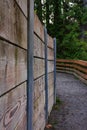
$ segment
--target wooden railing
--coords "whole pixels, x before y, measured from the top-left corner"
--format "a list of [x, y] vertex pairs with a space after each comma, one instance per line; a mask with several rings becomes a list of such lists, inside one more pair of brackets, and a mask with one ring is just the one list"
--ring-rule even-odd
[[83, 82], [87, 84], [87, 61], [77, 60], [71, 60], [57, 59], [56, 62], [56, 68], [57, 72], [64, 72], [73, 74], [83, 81]]

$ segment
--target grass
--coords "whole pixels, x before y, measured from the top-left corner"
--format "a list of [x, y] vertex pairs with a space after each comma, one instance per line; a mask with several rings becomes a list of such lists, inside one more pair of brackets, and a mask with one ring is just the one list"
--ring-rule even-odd
[[[44, 130], [55, 130], [55, 126], [59, 123], [58, 122], [55, 118], [53, 113], [53, 115], [54, 119], [53, 120], [50, 116], [48, 122], [48, 123], [45, 128]], [[53, 107], [52, 111], [55, 113], [55, 112], [59, 111], [59, 109], [63, 102], [57, 97], [56, 99], [56, 103]], [[52, 112], [51, 115], [52, 117]]]
[[54, 110], [58, 110], [60, 105], [62, 105], [62, 101], [57, 97], [56, 99], [56, 103], [53, 108]]

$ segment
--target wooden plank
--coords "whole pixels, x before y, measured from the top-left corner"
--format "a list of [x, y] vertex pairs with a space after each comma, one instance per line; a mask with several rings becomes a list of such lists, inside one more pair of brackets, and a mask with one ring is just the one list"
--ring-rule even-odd
[[49, 92], [48, 95], [49, 97], [53, 95], [54, 95], [54, 86], [53, 88], [54, 83], [50, 84]]
[[45, 66], [44, 59], [34, 58], [34, 79], [35, 79], [45, 74]]
[[74, 68], [78, 70], [84, 72], [82, 73], [87, 73], [87, 69], [82, 66], [80, 66], [76, 64], [63, 64], [59, 63], [58, 65], [57, 63], [57, 66], [62, 67], [67, 67]]
[[49, 116], [52, 109], [54, 102], [54, 95], [53, 95], [49, 97], [49, 104], [48, 106]]
[[[48, 76], [48, 85], [50, 89], [51, 86], [50, 85], [54, 83], [54, 73], [52, 72], [53, 73], [49, 73]], [[53, 86], [54, 88], [54, 85]]]
[[63, 67], [57, 67], [57, 70], [61, 70], [70, 71], [75, 73], [79, 75], [86, 80], [87, 80], [87, 74], [85, 74], [73, 68], [71, 68], [65, 67], [67, 68]]
[[36, 34], [40, 37], [43, 42], [44, 40], [44, 27], [40, 21], [37, 15], [35, 13], [34, 15], [34, 30]]
[[23, 81], [27, 80], [27, 59], [26, 61], [27, 57], [27, 52], [25, 50], [21, 49], [1, 40], [0, 41], [0, 95], [4, 93], [10, 89], [11, 89], [22, 82], [25, 82]]
[[77, 60], [75, 60], [74, 63], [77, 64], [81, 65], [82, 66], [87, 67], [87, 61]]
[[45, 106], [45, 91], [41, 92], [41, 93], [40, 97], [36, 100], [34, 100], [34, 109], [33, 122], [35, 122], [39, 119], [38, 118]]
[[48, 47], [53, 49], [54, 47], [53, 42], [53, 38], [52, 37], [48, 35]]
[[16, 1], [21, 9], [27, 18], [27, 0], [16, 0]]
[[44, 50], [44, 44], [35, 34], [34, 37], [34, 56], [41, 57], [39, 58], [44, 58], [45, 57]]
[[36, 100], [40, 97], [42, 92], [43, 92], [45, 88], [44, 89], [45, 85], [45, 76], [43, 76], [38, 79], [34, 81], [34, 100]]
[[[25, 127], [26, 123], [26, 83], [23, 84], [19, 86], [15, 89], [11, 91], [7, 94], [1, 97], [0, 98], [0, 130], [26, 130], [26, 125]], [[23, 129], [18, 129], [18, 128], [22, 128]], [[23, 121], [23, 125], [22, 123]]]
[[58, 63], [69, 63], [76, 64], [87, 67], [87, 61], [79, 60], [70, 60], [60, 59], [55, 61]]
[[54, 50], [50, 48], [48, 48], [48, 60], [54, 60]]
[[54, 70], [54, 62], [52, 61], [48, 61], [48, 73], [51, 72], [55, 71]]
[[44, 130], [46, 124], [45, 123], [45, 110], [43, 108], [39, 116], [38, 115], [38, 119], [37, 119], [35, 123], [34, 121], [34, 125], [32, 126], [34, 126], [34, 130]]
[[15, 1], [13, 0], [0, 0], [0, 36], [14, 43], [19, 45], [20, 46], [24, 48], [27, 48], [27, 21], [26, 19], [18, 7]]

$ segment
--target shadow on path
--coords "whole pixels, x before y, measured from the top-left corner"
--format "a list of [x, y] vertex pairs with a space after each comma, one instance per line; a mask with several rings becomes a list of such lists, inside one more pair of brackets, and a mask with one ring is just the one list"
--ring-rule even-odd
[[49, 121], [47, 126], [48, 127], [44, 129], [47, 130], [87, 130], [87, 86], [78, 79], [73, 76], [73, 75], [62, 73], [57, 73], [57, 91], [56, 89], [57, 95], [57, 99], [61, 99], [60, 100], [59, 104], [55, 105], [52, 112], [51, 113], [50, 118], [49, 116]]

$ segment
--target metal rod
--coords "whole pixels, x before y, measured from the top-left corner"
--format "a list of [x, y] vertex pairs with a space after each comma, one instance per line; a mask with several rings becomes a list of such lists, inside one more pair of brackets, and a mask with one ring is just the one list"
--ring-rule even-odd
[[28, 11], [28, 15], [27, 30], [27, 50], [28, 48], [27, 55], [27, 130], [33, 130], [33, 80], [34, 82], [33, 75], [33, 50], [34, 46], [33, 48], [34, 44], [34, 0], [30, 0], [26, 1], [28, 2], [28, 8], [27, 6]]
[[56, 104], [56, 38], [54, 38], [54, 104]]
[[46, 122], [47, 124], [48, 116], [48, 61], [47, 56], [48, 58], [47, 47], [47, 30], [45, 26], [44, 29], [44, 35], [45, 49], [45, 107], [46, 113], [45, 114]]

